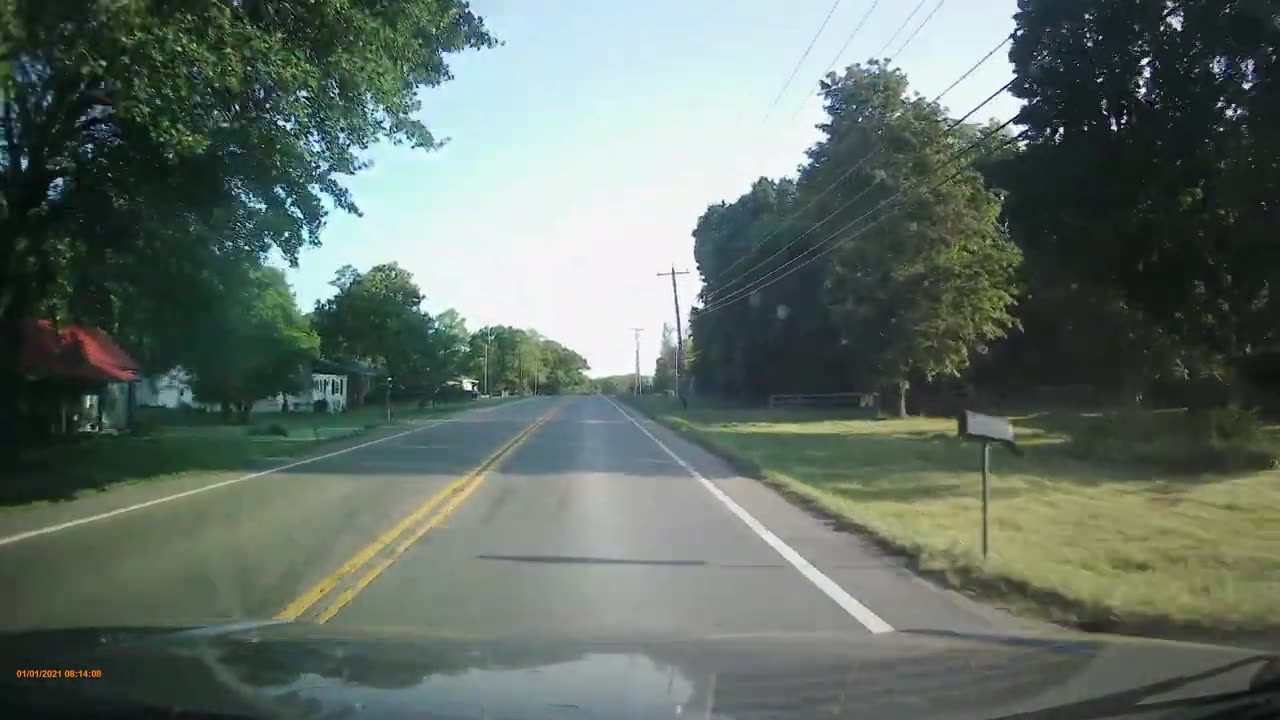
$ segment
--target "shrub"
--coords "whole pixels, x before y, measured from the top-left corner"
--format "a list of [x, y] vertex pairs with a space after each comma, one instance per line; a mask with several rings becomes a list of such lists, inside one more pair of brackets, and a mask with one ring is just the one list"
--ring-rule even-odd
[[153, 436], [164, 425], [158, 420], [151, 417], [137, 417], [132, 421], [130, 429], [135, 436], [140, 437], [146, 437]]
[[312, 405], [314, 413], [329, 413], [329, 404], [326, 398], [322, 398], [314, 401]]
[[269, 423], [271, 424], [256, 426], [251, 426], [248, 431], [249, 435], [254, 436], [270, 436], [287, 437], [289, 434], [288, 429], [283, 425], [279, 423]]
[[1225, 444], [1243, 444], [1255, 441], [1259, 437], [1260, 423], [1255, 412], [1235, 405], [1213, 409], [1208, 412], [1208, 428], [1210, 442]]

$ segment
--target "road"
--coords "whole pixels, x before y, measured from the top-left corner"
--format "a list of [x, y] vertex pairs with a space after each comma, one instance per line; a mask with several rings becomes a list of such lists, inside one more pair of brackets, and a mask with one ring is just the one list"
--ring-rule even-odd
[[0, 597], [0, 625], [6, 628], [100, 625], [163, 625], [271, 618], [485, 636], [580, 634], [691, 636], [775, 633], [872, 633], [924, 628], [969, 631], [1006, 631], [1027, 627], [1009, 616], [928, 584], [855, 535], [837, 531], [682, 438], [602, 396], [525, 399], [470, 411], [447, 420], [395, 432], [268, 473], [179, 488], [157, 486], [128, 489], [130, 505], [110, 507], [107, 517], [75, 502], [0, 518], [0, 574], [9, 590]]

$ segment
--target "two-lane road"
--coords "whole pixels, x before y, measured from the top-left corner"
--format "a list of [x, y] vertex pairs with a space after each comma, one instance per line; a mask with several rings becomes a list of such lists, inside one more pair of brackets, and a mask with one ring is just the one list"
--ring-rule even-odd
[[125, 624], [165, 625], [273, 618], [494, 636], [575, 634], [685, 637], [728, 634], [888, 632], [897, 627], [1008, 631], [1016, 621], [920, 581], [854, 536], [834, 531], [752, 480], [737, 477], [719, 460], [602, 396], [528, 399], [463, 413], [450, 419], [202, 492], [6, 542], [0, 536], [0, 576], [11, 590], [0, 601], [0, 621], [7, 628]]

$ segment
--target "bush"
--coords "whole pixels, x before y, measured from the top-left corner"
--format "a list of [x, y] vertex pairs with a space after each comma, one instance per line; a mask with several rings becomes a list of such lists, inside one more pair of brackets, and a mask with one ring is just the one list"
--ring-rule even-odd
[[287, 437], [289, 433], [288, 429], [283, 425], [279, 423], [271, 423], [264, 426], [251, 426], [248, 430], [249, 436], [270, 436]]
[[1230, 445], [1251, 443], [1257, 439], [1260, 431], [1260, 423], [1256, 413], [1251, 410], [1232, 405], [1213, 409], [1208, 412], [1208, 431], [1210, 442]]
[[136, 417], [132, 422], [130, 428], [133, 434], [138, 437], [146, 437], [153, 436], [163, 425], [160, 421], [152, 417]]
[[315, 413], [329, 413], [329, 404], [327, 399], [321, 398], [313, 402], [312, 406]]

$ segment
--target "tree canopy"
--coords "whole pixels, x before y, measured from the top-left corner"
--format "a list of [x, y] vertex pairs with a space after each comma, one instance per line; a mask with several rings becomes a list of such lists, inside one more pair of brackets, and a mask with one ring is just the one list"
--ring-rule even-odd
[[1257, 0], [1118, 3], [1101, 0], [1019, 0], [1009, 57], [1016, 75], [1009, 91], [1022, 100], [1014, 137], [996, 127], [959, 123], [935, 103], [910, 93], [903, 72], [875, 60], [828, 75], [821, 85], [827, 116], [820, 139], [795, 177], [759, 179], [740, 199], [710, 206], [693, 229], [694, 251], [705, 287], [690, 322], [698, 349], [692, 364], [698, 390], [748, 396], [779, 392], [867, 391], [911, 384], [932, 395], [983, 387], [999, 392], [1050, 385], [1087, 386], [1141, 400], [1147, 391], [1206, 380], [1238, 388], [1249, 360], [1280, 351], [1276, 286], [1280, 281], [1279, 173], [1280, 141], [1280, 28], [1271, 4]]
[[395, 263], [385, 263], [362, 273], [349, 266], [339, 269], [332, 284], [337, 291], [333, 297], [317, 303], [311, 317], [322, 342], [322, 351], [326, 357], [356, 360], [377, 365], [393, 378], [394, 393], [407, 397], [432, 398], [443, 385], [467, 375], [484, 382], [488, 365], [488, 387], [481, 387], [481, 392], [526, 394], [537, 392], [551, 394], [584, 388], [586, 361], [575, 352], [533, 331], [504, 326], [485, 327], [471, 334], [459, 313], [451, 308], [433, 316], [422, 307], [425, 296], [409, 272]]
[[320, 343], [319, 338], [297, 308], [293, 294], [281, 270], [264, 266], [246, 268], [235, 266], [226, 277], [225, 301], [208, 309], [199, 332], [190, 339], [190, 350], [183, 358], [183, 366], [191, 373], [193, 391], [198, 401], [221, 404], [224, 414], [229, 414], [233, 408], [239, 412], [241, 420], [246, 420], [256, 400], [300, 391], [301, 370], [306, 363], [318, 355]]
[[590, 367], [582, 356], [559, 343], [541, 336], [537, 331], [505, 326], [492, 326], [479, 329], [470, 336], [471, 372], [482, 381], [482, 391], [495, 395], [505, 393], [525, 394], [529, 393], [552, 394], [581, 391], [590, 387], [585, 373]]
[[876, 61], [828, 77], [822, 85], [829, 120], [820, 127], [825, 137], [809, 151], [809, 162], [794, 181], [761, 179], [738, 202], [709, 207], [694, 230], [695, 256], [704, 279], [703, 306], [691, 315], [698, 351], [694, 366], [700, 387], [747, 394], [790, 391], [863, 390], [889, 385], [902, 397], [910, 380], [961, 375], [972, 357], [1015, 325], [1011, 313], [1019, 254], [998, 222], [1001, 203], [963, 153], [977, 129], [953, 129], [939, 105], [908, 94], [906, 76]]
[[206, 307], [219, 285], [207, 276], [219, 260], [263, 259], [272, 250], [293, 263], [302, 247], [318, 243], [328, 207], [359, 212], [340, 179], [365, 167], [360, 154], [375, 142], [389, 141], [427, 150], [440, 145], [419, 116], [419, 91], [450, 79], [447, 54], [495, 44], [481, 20], [460, 0], [254, 0], [200, 0], [175, 4], [138, 0], [90, 0], [72, 3], [2, 0], [0, 8], [0, 268], [0, 375], [14, 373], [21, 321], [35, 315], [95, 324], [147, 340], [147, 360], [156, 371], [175, 359], [160, 341], [172, 334], [177, 304], [190, 316]]

